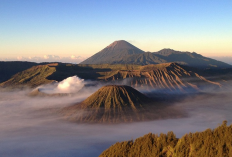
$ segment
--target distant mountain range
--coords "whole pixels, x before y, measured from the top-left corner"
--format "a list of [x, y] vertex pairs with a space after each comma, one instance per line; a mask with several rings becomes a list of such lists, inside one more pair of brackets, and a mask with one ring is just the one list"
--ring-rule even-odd
[[209, 58], [203, 56], [194, 52], [193, 53], [176, 51], [171, 49], [163, 49], [157, 52], [145, 52], [129, 43], [128, 42], [123, 40], [119, 40], [114, 42], [99, 52], [90, 57], [84, 61], [79, 64], [135, 64], [140, 65], [157, 64], [171, 62], [175, 62], [184, 65], [201, 68], [231, 68], [232, 66], [226, 63]]

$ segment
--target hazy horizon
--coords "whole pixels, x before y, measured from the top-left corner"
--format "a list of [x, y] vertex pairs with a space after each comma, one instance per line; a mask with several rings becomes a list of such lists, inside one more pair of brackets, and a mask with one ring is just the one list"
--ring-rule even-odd
[[1, 58], [13, 58], [44, 57], [45, 55], [56, 56], [63, 58], [74, 59], [74, 62], [78, 62], [78, 56], [86, 58], [98, 52], [115, 40], [124, 39], [142, 50], [154, 52], [164, 48], [170, 48], [182, 51], [196, 52], [204, 56], [225, 56], [232, 57], [232, 44], [231, 46], [232, 26], [231, 17], [232, 11], [230, 7], [232, 2], [228, 0], [222, 1], [184, 1], [182, 0], [177, 2], [169, 0], [165, 1], [124, 1], [120, 0], [116, 2], [112, 1], [104, 1], [100, 2], [94, 1], [78, 1], [70, 0], [66, 1], [62, 0], [58, 2], [54, 0], [29, 1], [25, 0], [20, 1], [14, 0], [2, 0], [0, 7], [0, 19], [2, 23], [0, 27], [0, 50]]
[[[39, 63], [46, 62], [53, 62], [70, 63], [77, 64], [92, 56], [92, 55], [86, 57], [71, 55], [73, 56], [66, 56], [62, 57], [57, 55], [45, 55], [43, 56], [32, 56], [26, 57], [22, 56], [7, 58], [0, 57], [0, 61], [26, 61]], [[225, 56], [221, 55], [223, 56], [203, 56], [206, 57], [218, 60], [232, 65], [232, 56]], [[182, 50], [178, 50], [178, 51], [185, 52], [187, 51]], [[97, 53], [101, 50], [97, 51], [95, 52]], [[150, 52], [154, 52], [152, 51], [147, 51]], [[106, 47], [105, 45], [104, 49]], [[136, 46], [135, 44], [134, 46]]]

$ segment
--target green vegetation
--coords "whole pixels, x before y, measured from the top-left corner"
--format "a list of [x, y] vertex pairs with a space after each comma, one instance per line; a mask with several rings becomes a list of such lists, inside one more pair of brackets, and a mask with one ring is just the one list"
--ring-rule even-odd
[[213, 130], [209, 129], [202, 132], [190, 133], [183, 136], [182, 138], [178, 139], [173, 132], [169, 132], [166, 134], [161, 133], [159, 136], [151, 133], [148, 134], [136, 139], [135, 141], [131, 141], [119, 142], [113, 145], [102, 153], [99, 157], [132, 157], [136, 156], [145, 157], [188, 157], [232, 157], [232, 125], [228, 126], [225, 120], [222, 125]]
[[37, 63], [29, 62], [15, 61], [11, 61], [3, 62], [5, 61], [0, 61], [0, 83], [5, 81], [9, 79], [15, 74], [22, 71], [32, 67], [33, 66], [38, 65]]
[[49, 76], [56, 71], [55, 67], [51, 67], [48, 65], [37, 65], [39, 66], [34, 66], [31, 68], [27, 70], [20, 72], [16, 74], [10, 79], [0, 84], [1, 87], [21, 87], [23, 86], [34, 87], [38, 86], [42, 84], [50, 83], [55, 80], [51, 80], [45, 79]]

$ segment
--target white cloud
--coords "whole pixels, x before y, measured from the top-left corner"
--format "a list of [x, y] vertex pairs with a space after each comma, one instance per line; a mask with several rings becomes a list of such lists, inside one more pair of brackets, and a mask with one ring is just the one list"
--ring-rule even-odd
[[71, 58], [72, 59], [76, 59], [76, 56], [72, 55]]
[[60, 59], [60, 57], [56, 55], [44, 55], [44, 59], [58, 60]]
[[87, 58], [85, 58], [81, 56], [77, 56], [73, 55], [65, 57], [61, 57], [57, 55], [45, 55], [42, 57], [35, 56], [33, 57], [30, 56], [28, 57], [21, 56], [9, 58], [0, 58], [0, 61], [23, 61], [38, 62], [38, 63], [41, 62], [55, 62], [72, 63], [77, 64], [86, 59]]

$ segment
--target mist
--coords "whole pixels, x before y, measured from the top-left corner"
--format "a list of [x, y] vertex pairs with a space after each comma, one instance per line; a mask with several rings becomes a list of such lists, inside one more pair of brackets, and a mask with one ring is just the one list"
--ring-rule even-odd
[[[170, 104], [181, 109], [188, 115], [184, 118], [159, 120], [154, 121], [119, 124], [85, 124], [73, 123], [66, 121], [59, 115], [53, 113], [53, 110], [68, 106], [81, 101], [88, 97], [102, 85], [87, 88], [80, 94], [57, 97], [32, 97], [28, 96], [29, 90], [6, 92], [2, 91], [0, 95], [0, 152], [1, 156], [36, 157], [59, 157], [63, 156], [70, 157], [76, 156], [89, 157], [98, 156], [103, 151], [113, 144], [117, 142], [134, 139], [150, 132], [158, 134], [173, 131], [178, 138], [189, 132], [203, 131], [208, 128], [215, 128], [222, 123], [226, 119], [230, 125], [232, 121], [232, 116], [231, 112], [232, 108], [232, 92], [231, 83], [225, 88], [214, 90], [207, 90], [198, 94], [190, 95], [183, 95], [178, 92], [179, 101], [174, 101]], [[78, 87], [83, 87], [87, 82], [76, 77], [72, 77], [71, 82], [76, 82], [76, 88], [73, 84], [69, 87], [74, 87], [75, 90], [69, 90], [70, 92], [82, 90]], [[51, 90], [63, 90], [57, 88], [59, 83]], [[42, 89], [47, 89], [44, 85]], [[64, 91], [68, 91], [68, 86]]]

